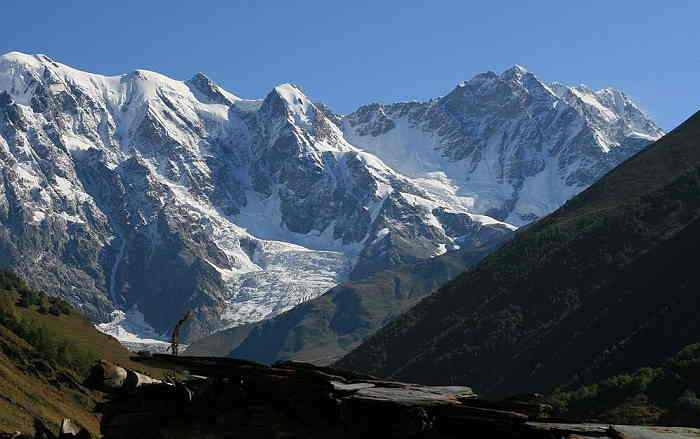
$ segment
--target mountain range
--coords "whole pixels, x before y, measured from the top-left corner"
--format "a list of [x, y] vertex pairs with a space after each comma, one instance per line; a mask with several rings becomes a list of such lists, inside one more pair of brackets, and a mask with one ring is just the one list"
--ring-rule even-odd
[[161, 338], [188, 308], [195, 312], [185, 331], [190, 341], [222, 329], [273, 317], [346, 281], [359, 282], [396, 267], [417, 264], [451, 251], [484, 248], [486, 243], [507, 238], [515, 230], [549, 213], [664, 133], [624, 94], [611, 88], [598, 91], [544, 82], [518, 65], [498, 75], [490, 71], [463, 82], [445, 96], [425, 102], [367, 105], [348, 115], [338, 115], [325, 106], [313, 103], [296, 84], [277, 85], [264, 99], [242, 99], [215, 84], [201, 73], [183, 82], [144, 69], [113, 77], [81, 72], [44, 56], [11, 52], [0, 58], [0, 264], [27, 276], [35, 287], [66, 299], [122, 339]]

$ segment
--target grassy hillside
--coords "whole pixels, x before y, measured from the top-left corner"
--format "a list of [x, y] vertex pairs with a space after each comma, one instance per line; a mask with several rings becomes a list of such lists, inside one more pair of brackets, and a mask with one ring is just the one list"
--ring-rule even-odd
[[505, 241], [509, 235], [485, 244], [479, 248], [452, 252], [433, 259], [402, 266], [376, 274], [367, 280], [339, 285], [320, 297], [300, 305], [272, 319], [219, 332], [194, 343], [187, 350], [188, 355], [225, 355], [267, 363], [281, 360], [292, 359], [324, 365], [336, 360], [357, 346], [367, 337], [438, 287], [456, 276], [468, 266], [475, 264]]
[[618, 373], [666, 359], [686, 345], [700, 341], [700, 323], [696, 318], [700, 281], [694, 262], [700, 242], [700, 112], [646, 150], [631, 158], [556, 212], [519, 232], [514, 240], [398, 318], [336, 364], [381, 376], [434, 384], [467, 383], [480, 392], [493, 396], [532, 391], [546, 392], [563, 385], [586, 385]]
[[98, 433], [99, 419], [91, 410], [103, 397], [101, 393], [89, 390], [81, 385], [94, 360], [101, 358], [157, 376], [163, 375], [160, 369], [146, 368], [129, 360], [130, 354], [113, 338], [97, 331], [87, 319], [66, 303], [28, 288], [25, 282], [12, 273], [0, 270], [0, 431], [32, 431], [33, 418], [40, 417], [56, 428], [63, 417], [69, 417], [94, 433]]

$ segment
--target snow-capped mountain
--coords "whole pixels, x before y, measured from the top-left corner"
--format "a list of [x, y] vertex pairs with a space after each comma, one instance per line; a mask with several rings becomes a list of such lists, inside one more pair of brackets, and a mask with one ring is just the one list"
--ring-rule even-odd
[[316, 296], [347, 278], [360, 279], [385, 268], [432, 257], [459, 246], [471, 246], [511, 232], [515, 227], [548, 212], [661, 133], [622, 93], [544, 84], [518, 67], [499, 76], [486, 73], [460, 85], [449, 95], [429, 102], [367, 106], [346, 117], [311, 102], [297, 85], [278, 85], [262, 100], [242, 99], [224, 90], [200, 74], [181, 82], [143, 69], [113, 78], [79, 71], [44, 57], [13, 52], [0, 57], [0, 264], [19, 270], [36, 286], [75, 302], [97, 321], [124, 321], [126, 316], [138, 316], [138, 322], [118, 328], [141, 328], [150, 336], [166, 333], [187, 308], [196, 311], [188, 330], [190, 339], [225, 327], [270, 317]]
[[594, 92], [585, 86], [567, 87], [557, 83], [546, 84], [520, 66], [516, 66], [499, 75], [489, 71], [461, 83], [448, 95], [428, 101], [386, 105], [374, 104], [363, 107], [343, 119], [342, 126], [347, 140], [354, 145], [375, 154], [395, 170], [410, 178], [431, 197], [445, 203], [520, 226], [551, 212], [628, 157], [662, 135], [662, 131], [623, 93], [609, 88]]

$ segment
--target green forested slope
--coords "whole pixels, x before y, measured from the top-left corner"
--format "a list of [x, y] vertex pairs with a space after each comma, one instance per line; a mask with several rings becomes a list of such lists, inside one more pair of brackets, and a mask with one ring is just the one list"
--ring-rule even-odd
[[675, 355], [659, 364], [645, 366], [633, 371], [621, 374], [582, 387], [559, 389], [549, 398], [560, 414], [569, 418], [586, 419], [596, 419], [602, 422], [614, 424], [644, 424], [700, 426], [700, 342], [685, 347]]

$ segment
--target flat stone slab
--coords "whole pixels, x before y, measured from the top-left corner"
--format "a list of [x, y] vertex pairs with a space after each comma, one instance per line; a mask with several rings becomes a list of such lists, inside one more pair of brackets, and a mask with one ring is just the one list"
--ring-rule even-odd
[[360, 389], [346, 399], [367, 402], [388, 403], [400, 405], [421, 406], [453, 405], [458, 404], [457, 396], [475, 395], [471, 388], [459, 386], [441, 386], [429, 387], [417, 386], [398, 388], [376, 387]]
[[539, 431], [548, 431], [562, 433], [564, 434], [591, 435], [595, 437], [604, 437], [609, 429], [610, 425], [594, 424], [575, 424], [557, 423], [535, 422], [528, 422], [524, 425], [528, 428]]
[[375, 387], [375, 385], [370, 383], [354, 383], [348, 384], [337, 381], [332, 381], [330, 382], [335, 391], [344, 392], [355, 392], [359, 390], [371, 388]]
[[673, 427], [645, 426], [632, 426], [614, 425], [613, 428], [634, 439], [693, 439], [700, 438], [700, 429], [695, 428]]
[[524, 425], [529, 429], [537, 431], [575, 435], [582, 438], [613, 438], [622, 437], [618, 434], [613, 434], [616, 432], [629, 439], [700, 439], [700, 429], [695, 428], [677, 427], [641, 426], [614, 425], [604, 424], [574, 424], [535, 422], [528, 422]]

